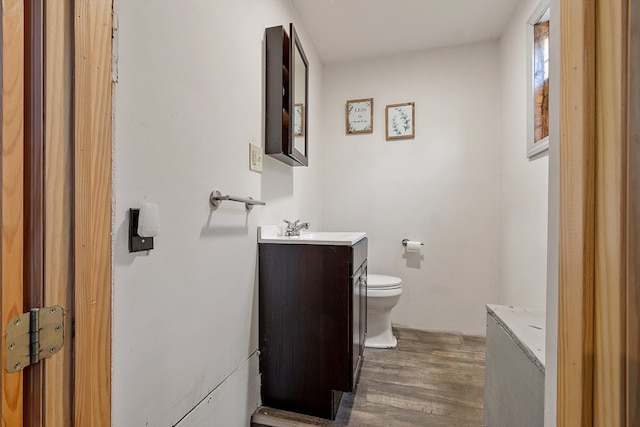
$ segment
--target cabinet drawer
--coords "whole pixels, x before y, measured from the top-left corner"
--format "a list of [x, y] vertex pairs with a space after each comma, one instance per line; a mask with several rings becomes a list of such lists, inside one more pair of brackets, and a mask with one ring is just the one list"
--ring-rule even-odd
[[359, 269], [363, 262], [367, 259], [368, 251], [368, 238], [363, 238], [352, 247], [352, 257], [351, 276]]

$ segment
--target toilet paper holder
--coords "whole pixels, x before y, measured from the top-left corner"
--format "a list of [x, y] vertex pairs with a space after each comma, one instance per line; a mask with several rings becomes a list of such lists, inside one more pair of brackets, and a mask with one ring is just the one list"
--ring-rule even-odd
[[[405, 238], [405, 239], [402, 240], [402, 246], [407, 247], [407, 243], [411, 240]], [[419, 242], [421, 246], [424, 246], [424, 243], [423, 242]]]

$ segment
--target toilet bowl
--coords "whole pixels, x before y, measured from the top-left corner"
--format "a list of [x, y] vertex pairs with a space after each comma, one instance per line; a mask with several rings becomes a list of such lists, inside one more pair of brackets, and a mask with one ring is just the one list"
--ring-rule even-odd
[[402, 291], [402, 280], [398, 277], [374, 274], [367, 274], [367, 335], [365, 343], [365, 347], [378, 348], [395, 348], [397, 345], [397, 339], [393, 336], [391, 322], [391, 311], [398, 302]]

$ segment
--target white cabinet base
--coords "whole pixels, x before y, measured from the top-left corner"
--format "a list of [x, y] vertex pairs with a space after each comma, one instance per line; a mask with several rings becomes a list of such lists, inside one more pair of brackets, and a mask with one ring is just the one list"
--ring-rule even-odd
[[544, 421], [544, 312], [534, 312], [519, 308], [505, 306], [487, 305], [486, 360], [483, 427], [543, 427]]

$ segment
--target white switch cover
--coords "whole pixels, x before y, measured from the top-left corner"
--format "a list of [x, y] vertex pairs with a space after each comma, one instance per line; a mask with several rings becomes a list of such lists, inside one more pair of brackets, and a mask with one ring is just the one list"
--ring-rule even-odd
[[250, 157], [249, 168], [253, 171], [262, 172], [263, 168], [263, 154], [262, 147], [249, 143], [250, 153]]

